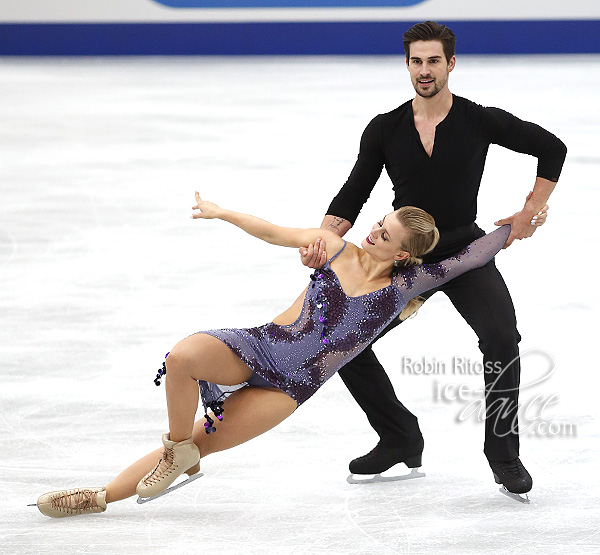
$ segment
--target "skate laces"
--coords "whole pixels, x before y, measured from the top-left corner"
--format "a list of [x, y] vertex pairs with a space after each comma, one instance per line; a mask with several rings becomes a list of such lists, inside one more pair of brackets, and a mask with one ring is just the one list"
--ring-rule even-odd
[[97, 506], [97, 491], [85, 490], [76, 489], [76, 490], [69, 491], [64, 494], [58, 495], [52, 498], [51, 502], [54, 509], [68, 513], [71, 512], [80, 513], [95, 507]]
[[367, 462], [378, 458], [379, 458], [382, 448], [378, 445], [377, 445], [368, 453], [359, 458], [361, 459], [359, 460]]
[[164, 477], [169, 475], [174, 470], [174, 450], [172, 449], [165, 448], [162, 456], [158, 463], [151, 473], [144, 479], [144, 482], [149, 485], [158, 482]]
[[511, 477], [516, 478], [522, 477], [524, 473], [524, 467], [519, 458], [512, 460], [514, 461], [497, 463], [500, 467], [502, 473]]

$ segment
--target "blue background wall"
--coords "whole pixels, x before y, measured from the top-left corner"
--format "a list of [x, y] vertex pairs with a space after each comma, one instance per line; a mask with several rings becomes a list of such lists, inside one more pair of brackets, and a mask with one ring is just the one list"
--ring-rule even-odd
[[600, 53], [600, 0], [590, 0], [549, 4], [540, 0], [493, 2], [488, 0], [179, 0], [80, 0], [74, 3], [66, 0], [42, 1], [2, 0], [0, 7], [0, 55], [281, 55], [344, 54], [402, 54], [401, 34], [415, 22], [431, 19], [446, 23], [459, 36], [457, 52], [483, 54], [543, 53]]
[[[402, 54], [402, 33], [416, 21], [396, 22], [339, 22], [215, 23], [144, 23], [0, 24], [0, 55], [295, 55], [332, 54]], [[459, 37], [457, 52], [480, 54], [552, 53], [600, 53], [600, 20], [587, 21], [444, 21]]]

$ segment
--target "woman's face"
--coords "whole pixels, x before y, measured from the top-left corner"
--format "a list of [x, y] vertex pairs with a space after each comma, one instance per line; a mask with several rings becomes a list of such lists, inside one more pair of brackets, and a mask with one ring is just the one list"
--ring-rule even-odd
[[361, 243], [362, 248], [371, 256], [377, 260], [381, 261], [396, 260], [401, 260], [409, 257], [409, 254], [403, 246], [407, 237], [408, 233], [404, 227], [393, 212], [383, 217], [380, 221], [374, 224], [369, 234]]

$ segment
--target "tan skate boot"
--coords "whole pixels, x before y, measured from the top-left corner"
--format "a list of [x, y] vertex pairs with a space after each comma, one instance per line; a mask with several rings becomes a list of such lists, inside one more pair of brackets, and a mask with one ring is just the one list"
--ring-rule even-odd
[[75, 489], [50, 492], [40, 496], [37, 502], [37, 505], [41, 513], [50, 517], [58, 518], [83, 514], [104, 512], [107, 506], [106, 501], [106, 493], [105, 488], [79, 488]]
[[162, 438], [165, 449], [161, 458], [155, 468], [140, 481], [136, 489], [137, 494], [142, 498], [155, 496], [165, 491], [181, 474], [185, 473], [191, 476], [197, 473], [200, 468], [199, 462], [200, 458], [200, 453], [198, 448], [193, 442], [192, 438], [179, 442], [174, 442], [169, 439], [169, 434], [164, 434]]

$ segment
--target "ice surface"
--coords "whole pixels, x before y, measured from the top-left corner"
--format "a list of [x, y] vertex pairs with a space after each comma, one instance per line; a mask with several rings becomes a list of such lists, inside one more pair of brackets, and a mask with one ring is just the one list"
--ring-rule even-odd
[[[152, 381], [165, 353], [181, 338], [199, 329], [263, 324], [285, 308], [304, 286], [308, 275], [295, 252], [260, 243], [222, 222], [189, 220], [195, 188], [207, 199], [287, 225], [316, 226], [355, 162], [361, 131], [374, 114], [390, 110], [413, 95], [401, 58], [338, 58], [0, 59], [0, 462], [0, 553], [90, 553], [353, 554], [597, 554], [600, 550], [599, 434], [597, 336], [597, 237], [600, 56], [460, 57], [450, 82], [453, 92], [486, 105], [497, 105], [555, 132], [569, 147], [568, 161], [552, 200], [548, 224], [533, 237], [502, 252], [497, 260], [515, 300], [524, 355], [521, 399], [525, 407], [521, 457], [535, 479], [529, 507], [500, 495], [482, 452], [483, 426], [474, 416], [459, 418], [468, 403], [446, 399], [462, 382], [472, 391], [482, 387], [476, 337], [443, 296], [435, 295], [416, 318], [380, 341], [376, 348], [402, 400], [418, 415], [425, 437], [424, 480], [354, 486], [346, 482], [348, 460], [373, 448], [377, 438], [338, 377], [277, 429], [247, 444], [204, 459], [201, 480], [143, 507], [131, 499], [111, 505], [105, 514], [57, 521], [25, 506], [47, 490], [102, 485], [136, 458], [158, 446], [166, 425], [164, 394]], [[478, 223], [485, 228], [519, 209], [535, 178], [535, 159], [492, 146], [480, 196]], [[359, 242], [374, 221], [391, 208], [390, 182], [383, 177], [348, 238]], [[437, 373], [420, 372], [419, 364], [439, 369]]]

